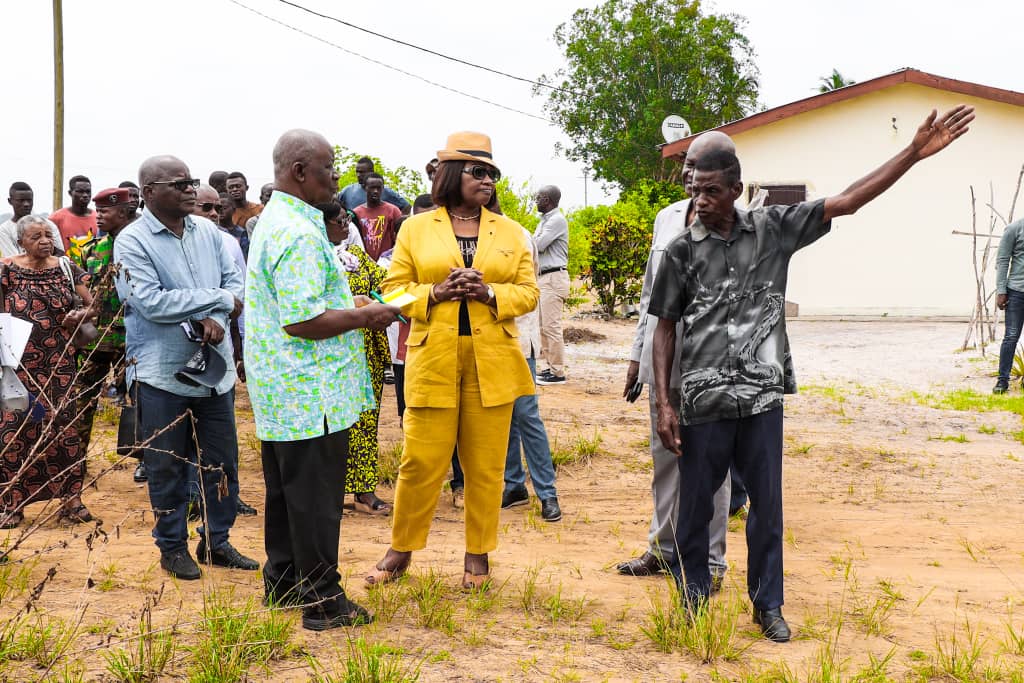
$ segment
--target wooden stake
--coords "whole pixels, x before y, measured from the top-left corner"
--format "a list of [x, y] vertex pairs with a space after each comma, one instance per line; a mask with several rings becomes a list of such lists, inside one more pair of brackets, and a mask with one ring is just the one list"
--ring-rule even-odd
[[59, 209], [63, 204], [64, 148], [64, 85], [62, 0], [53, 0], [53, 36], [54, 58], [54, 143], [53, 166], [53, 210]]

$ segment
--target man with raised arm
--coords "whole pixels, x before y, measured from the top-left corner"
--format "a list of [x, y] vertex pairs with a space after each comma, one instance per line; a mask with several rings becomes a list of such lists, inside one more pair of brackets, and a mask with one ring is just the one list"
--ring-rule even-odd
[[[782, 487], [783, 398], [786, 342], [784, 301], [790, 256], [829, 232], [832, 218], [852, 214], [889, 188], [916, 163], [936, 153], [967, 132], [974, 109], [961, 104], [939, 117], [933, 110], [904, 150], [836, 196], [789, 206], [770, 206], [748, 212], [733, 206], [742, 191], [739, 160], [727, 151], [710, 152], [697, 159], [691, 186], [698, 220], [668, 247], [657, 275], [648, 311], [659, 319], [655, 332], [653, 365], [659, 437], [664, 447], [678, 456], [680, 491], [676, 530], [684, 600], [691, 614], [706, 607], [712, 584], [708, 561], [708, 523], [712, 517], [712, 496], [728, 475], [730, 464], [736, 467], [749, 493], [750, 509], [746, 525], [748, 549], [748, 592], [753, 604], [753, 619], [770, 641], [787, 642], [791, 632], [783, 616]], [[680, 405], [672, 401], [673, 363], [677, 356], [677, 325], [681, 320], [685, 331], [678, 349]]]
[[[652, 493], [654, 507], [648, 537], [648, 549], [640, 556], [618, 564], [617, 569], [622, 575], [645, 576], [661, 572], [677, 562], [675, 529], [679, 494], [679, 470], [676, 455], [663, 446], [658, 438], [656, 392], [653, 385], [652, 350], [657, 319], [647, 313], [656, 274], [668, 245], [694, 223], [697, 217], [694, 203], [688, 199], [672, 204], [661, 210], [655, 219], [651, 248], [641, 292], [639, 317], [622, 397], [627, 397], [637, 384], [649, 385], [650, 425], [650, 450], [653, 462]], [[717, 491], [714, 497], [714, 513], [709, 527], [710, 557], [713, 591], [721, 586], [727, 567], [725, 558], [730, 492], [728, 479]], [[689, 194], [695, 163], [702, 155], [714, 151], [735, 152], [735, 145], [729, 136], [718, 131], [709, 131], [698, 136], [690, 145], [683, 165], [682, 182]], [[670, 394], [675, 405], [679, 402], [678, 374], [674, 371]], [[677, 344], [683, 332], [681, 323], [677, 331]]]

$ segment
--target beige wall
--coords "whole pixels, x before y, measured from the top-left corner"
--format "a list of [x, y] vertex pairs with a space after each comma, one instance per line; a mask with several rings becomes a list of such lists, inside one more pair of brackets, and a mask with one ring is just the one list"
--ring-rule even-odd
[[[800, 305], [800, 314], [969, 315], [975, 296], [970, 237], [952, 235], [951, 231], [971, 229], [970, 184], [978, 196], [978, 230], [988, 230], [990, 182], [994, 190], [995, 206], [1005, 216], [1024, 157], [1024, 109], [911, 84], [904, 84], [772, 123], [734, 136], [746, 183], [807, 184], [809, 199], [834, 195], [906, 146], [929, 111], [936, 107], [941, 112], [963, 101], [976, 107], [978, 116], [969, 133], [943, 152], [918, 164], [892, 188], [855, 215], [835, 219], [831, 233], [793, 257], [787, 298]], [[1016, 217], [1024, 216], [1024, 196], [1018, 203]]]

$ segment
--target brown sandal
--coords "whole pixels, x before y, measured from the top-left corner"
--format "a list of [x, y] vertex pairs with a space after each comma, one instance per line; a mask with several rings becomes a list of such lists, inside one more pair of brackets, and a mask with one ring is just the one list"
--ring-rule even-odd
[[366, 576], [364, 580], [367, 587], [370, 588], [394, 582], [404, 576], [411, 562], [411, 554], [404, 564], [393, 569], [388, 569], [382, 566], [383, 560], [375, 566], [375, 570]]
[[465, 570], [463, 577], [461, 587], [465, 592], [488, 591], [491, 585], [491, 577], [489, 573], [480, 575], [474, 574]]

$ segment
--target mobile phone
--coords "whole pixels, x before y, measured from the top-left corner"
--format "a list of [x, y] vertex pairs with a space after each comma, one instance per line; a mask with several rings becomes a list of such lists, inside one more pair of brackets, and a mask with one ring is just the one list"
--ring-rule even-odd
[[638, 380], [629, 391], [626, 396], [626, 400], [631, 403], [635, 402], [638, 398], [642, 392], [643, 386], [642, 382]]

